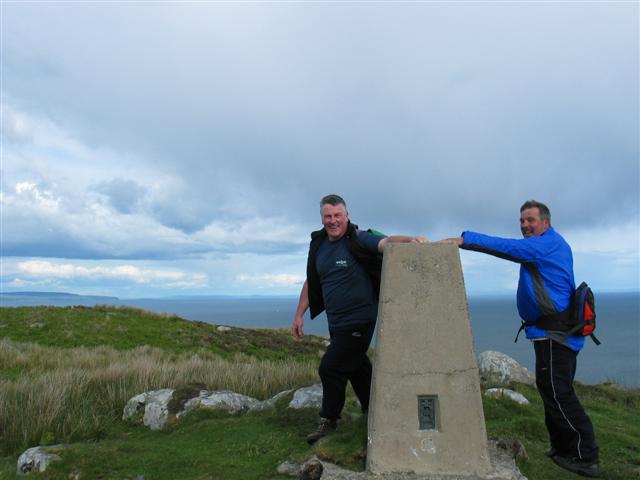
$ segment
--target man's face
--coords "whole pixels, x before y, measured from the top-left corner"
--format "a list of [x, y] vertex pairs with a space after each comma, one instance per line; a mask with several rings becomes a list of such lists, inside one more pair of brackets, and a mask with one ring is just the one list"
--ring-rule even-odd
[[520, 220], [520, 226], [523, 237], [527, 237], [540, 236], [548, 229], [550, 225], [548, 220], [542, 220], [540, 216], [539, 208], [534, 207], [523, 210], [521, 213]]
[[338, 240], [346, 233], [349, 219], [345, 206], [341, 204], [335, 206], [328, 204], [322, 205], [322, 223], [328, 235], [330, 241], [334, 241]]

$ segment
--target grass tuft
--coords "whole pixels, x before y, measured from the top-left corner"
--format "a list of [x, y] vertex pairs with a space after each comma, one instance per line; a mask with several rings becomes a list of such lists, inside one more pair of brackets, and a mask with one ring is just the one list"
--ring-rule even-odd
[[[109, 347], [57, 349], [53, 347], [16, 343], [4, 340], [0, 344], [0, 364], [4, 366], [0, 372], [0, 452], [11, 453], [36, 445], [43, 437], [48, 443], [67, 442], [99, 436], [121, 417], [124, 404], [132, 397], [142, 392], [164, 388], [180, 389], [175, 409], [189, 390], [200, 386], [208, 390], [230, 390], [260, 399], [270, 398], [278, 392], [316, 381], [316, 364], [308, 361], [259, 360], [248, 356], [240, 356], [241, 361], [226, 360], [206, 351], [195, 354], [185, 353], [177, 354], [150, 347], [141, 347], [122, 352]], [[23, 371], [22, 375], [3, 378], [5, 369], [10, 372]]]

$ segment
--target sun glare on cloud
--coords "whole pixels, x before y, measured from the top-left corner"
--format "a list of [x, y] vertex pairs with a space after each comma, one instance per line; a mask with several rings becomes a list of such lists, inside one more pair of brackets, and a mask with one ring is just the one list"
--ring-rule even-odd
[[134, 283], [143, 284], [163, 284], [167, 286], [183, 286], [202, 287], [207, 285], [207, 276], [200, 273], [188, 273], [172, 270], [141, 269], [132, 265], [119, 265], [111, 267], [98, 266], [94, 267], [88, 267], [66, 263], [57, 263], [41, 260], [31, 260], [17, 264], [18, 270], [24, 274], [34, 277], [54, 279], [112, 279], [127, 280]]
[[55, 198], [51, 191], [42, 191], [33, 183], [25, 181], [26, 182], [19, 182], [15, 184], [15, 192], [17, 197], [26, 197], [20, 199], [23, 200], [32, 201], [36, 204], [46, 209], [51, 210], [58, 208], [59, 204], [59, 199]]

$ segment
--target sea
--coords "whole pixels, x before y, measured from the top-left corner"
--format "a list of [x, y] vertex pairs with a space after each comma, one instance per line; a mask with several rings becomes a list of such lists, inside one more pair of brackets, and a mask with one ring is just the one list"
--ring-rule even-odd
[[[136, 307], [155, 312], [176, 314], [185, 319], [242, 328], [290, 329], [297, 303], [297, 297], [181, 297], [124, 299], [112, 297], [89, 297], [67, 294], [37, 294], [1, 293], [0, 298], [0, 307], [45, 305], [59, 306], [107, 304]], [[596, 335], [602, 344], [597, 346], [588, 338], [578, 357], [576, 380], [586, 384], [612, 382], [629, 387], [640, 388], [640, 292], [596, 293], [597, 325]], [[515, 294], [509, 295], [469, 295], [468, 302], [476, 355], [488, 349], [505, 353], [530, 370], [534, 372], [534, 357], [532, 345], [522, 334], [516, 344], [514, 340], [520, 322], [515, 303]], [[327, 318], [322, 314], [311, 321], [306, 314], [304, 330], [306, 334], [328, 336]]]

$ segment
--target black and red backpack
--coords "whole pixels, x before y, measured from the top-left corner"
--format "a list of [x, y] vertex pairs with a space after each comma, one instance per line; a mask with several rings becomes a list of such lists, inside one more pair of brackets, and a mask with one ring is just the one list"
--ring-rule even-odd
[[578, 336], [590, 336], [596, 345], [602, 343], [595, 337], [594, 332], [596, 328], [596, 316], [594, 295], [591, 289], [586, 282], [582, 282], [574, 292], [572, 304], [572, 314], [570, 320], [568, 334]]
[[544, 329], [565, 332], [569, 335], [578, 336], [590, 336], [596, 345], [600, 345], [602, 343], [595, 337], [594, 333], [596, 326], [596, 319], [595, 300], [593, 292], [586, 282], [582, 282], [576, 289], [573, 294], [569, 307], [565, 311], [544, 315], [534, 321], [523, 321], [516, 336], [516, 342], [521, 331], [526, 327], [534, 325]]

